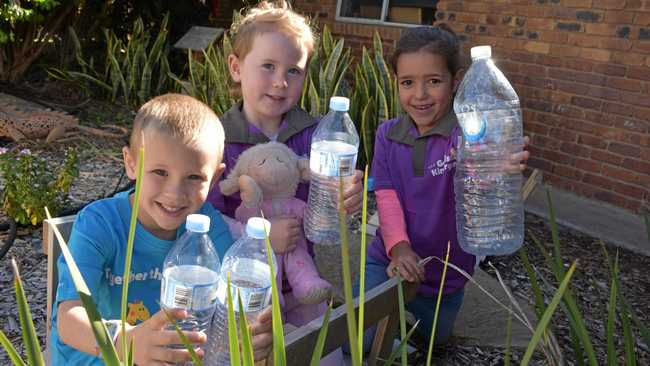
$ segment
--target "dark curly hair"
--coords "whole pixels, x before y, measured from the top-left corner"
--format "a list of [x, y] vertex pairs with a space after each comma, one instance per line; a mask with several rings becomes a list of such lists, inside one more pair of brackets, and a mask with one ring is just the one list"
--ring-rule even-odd
[[455, 76], [461, 67], [459, 42], [453, 30], [443, 23], [436, 26], [425, 26], [410, 28], [403, 31], [397, 43], [394, 51], [390, 60], [392, 66], [395, 73], [397, 73], [397, 62], [400, 56], [405, 53], [412, 53], [420, 51], [425, 51], [442, 57], [446, 60], [447, 66], [451, 74]]

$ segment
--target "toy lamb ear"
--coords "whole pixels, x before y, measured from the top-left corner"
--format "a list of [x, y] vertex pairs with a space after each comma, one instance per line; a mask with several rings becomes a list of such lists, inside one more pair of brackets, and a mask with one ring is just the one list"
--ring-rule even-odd
[[236, 192], [238, 192], [240, 188], [239, 185], [239, 175], [236, 170], [233, 170], [228, 176], [227, 178], [219, 182], [219, 186], [221, 193], [225, 196], [231, 195]]
[[297, 165], [300, 172], [300, 178], [305, 182], [310, 180], [310, 172], [309, 159], [304, 158], [300, 158], [298, 161]]

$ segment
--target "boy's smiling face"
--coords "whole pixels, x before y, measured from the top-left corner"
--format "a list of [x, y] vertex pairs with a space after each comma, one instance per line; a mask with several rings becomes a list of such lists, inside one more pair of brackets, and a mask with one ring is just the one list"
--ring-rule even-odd
[[[175, 239], [177, 229], [186, 219], [187, 215], [197, 212], [206, 200], [211, 185], [218, 180], [224, 169], [224, 165], [220, 163], [220, 154], [214, 146], [208, 139], [200, 138], [193, 145], [188, 145], [164, 132], [148, 129], [144, 134], [145, 157], [144, 162], [144, 170], [138, 217], [140, 223], [151, 233], [159, 238], [169, 240]], [[129, 178], [135, 179], [137, 174], [137, 147], [132, 148], [124, 147], [123, 152], [126, 170]]]
[[283, 115], [297, 103], [301, 95], [303, 83], [305, 79], [308, 53], [305, 47], [301, 47], [293, 40], [283, 33], [271, 31], [256, 36], [248, 54], [243, 59], [233, 55], [229, 56], [230, 73], [234, 81], [240, 83], [244, 103], [243, 107], [246, 118], [252, 123], [274, 123], [279, 125]]

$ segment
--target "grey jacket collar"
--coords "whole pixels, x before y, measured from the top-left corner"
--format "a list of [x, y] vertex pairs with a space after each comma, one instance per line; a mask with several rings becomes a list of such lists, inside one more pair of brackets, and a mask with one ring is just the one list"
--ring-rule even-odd
[[415, 126], [415, 124], [409, 115], [405, 114], [401, 117], [399, 122], [391, 127], [387, 133], [388, 138], [394, 141], [410, 145], [413, 145], [416, 139], [421, 139], [436, 134], [448, 137], [450, 136], [454, 128], [458, 123], [455, 113], [451, 109], [439, 122], [434, 125], [432, 129], [423, 134], [416, 137], [410, 133], [411, 129]]

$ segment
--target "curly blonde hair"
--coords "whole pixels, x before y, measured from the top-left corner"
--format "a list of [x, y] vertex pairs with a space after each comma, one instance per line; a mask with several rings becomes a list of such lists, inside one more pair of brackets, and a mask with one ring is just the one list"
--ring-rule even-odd
[[313, 52], [316, 41], [316, 37], [315, 33], [306, 17], [297, 13], [291, 9], [285, 0], [278, 0], [274, 2], [264, 0], [254, 7], [247, 9], [245, 13], [231, 25], [230, 32], [233, 38], [233, 52], [239, 59], [244, 59], [251, 49], [255, 38], [260, 35], [269, 32], [280, 32], [286, 35], [291, 39], [295, 41], [297, 46], [301, 48], [305, 48], [309, 59]]

